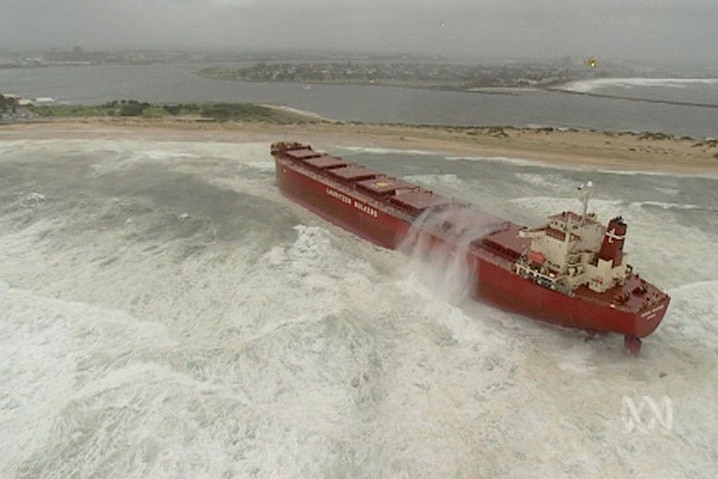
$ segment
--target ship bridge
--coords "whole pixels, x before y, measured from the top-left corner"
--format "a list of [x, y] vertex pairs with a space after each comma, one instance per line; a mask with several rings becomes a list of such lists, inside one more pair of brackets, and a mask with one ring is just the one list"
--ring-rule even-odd
[[588, 199], [593, 193], [592, 184], [591, 189], [582, 192], [583, 214], [567, 211], [548, 217], [548, 223], [536, 228], [524, 228], [519, 231], [519, 237], [531, 239], [531, 245], [516, 263], [515, 268], [518, 274], [530, 278], [554, 289], [568, 290], [572, 291], [584, 284], [596, 292], [604, 292], [615, 286], [624, 284], [630, 271], [623, 259], [623, 239], [625, 235], [625, 224], [621, 218], [613, 218], [607, 227], [598, 222], [595, 213], [587, 213]]

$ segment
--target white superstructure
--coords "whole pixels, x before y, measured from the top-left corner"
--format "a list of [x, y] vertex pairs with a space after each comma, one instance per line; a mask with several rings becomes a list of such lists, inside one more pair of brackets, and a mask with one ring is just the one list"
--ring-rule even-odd
[[519, 232], [519, 236], [531, 239], [531, 246], [515, 265], [517, 273], [546, 286], [569, 294], [582, 284], [600, 294], [615, 286], [623, 285], [632, 268], [626, 264], [623, 249], [626, 225], [621, 217], [613, 218], [607, 227], [597, 222], [595, 213], [588, 213], [588, 201], [593, 192], [593, 185], [589, 182], [586, 186], [579, 188], [583, 205], [583, 214], [568, 211], [549, 217], [549, 223], [535, 228], [524, 228]]

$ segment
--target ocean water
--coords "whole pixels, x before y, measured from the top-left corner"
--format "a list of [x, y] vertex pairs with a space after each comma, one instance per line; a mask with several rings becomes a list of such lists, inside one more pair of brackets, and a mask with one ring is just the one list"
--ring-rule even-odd
[[640, 359], [624, 354], [620, 336], [590, 339], [580, 332], [550, 326], [446, 294], [440, 282], [400, 253], [378, 249], [327, 223], [283, 198], [276, 188], [267, 143], [245, 144], [107, 140], [0, 141], [0, 478], [102, 478], [571, 477], [714, 478], [718, 461], [718, 322], [718, 259], [714, 252], [718, 236], [718, 178], [560, 168], [489, 158], [459, 158], [427, 153], [364, 149], [359, 145], [334, 145], [334, 153], [477, 204], [489, 211], [519, 222], [540, 223], [545, 215], [576, 206], [575, 186], [591, 178], [599, 187], [593, 207], [603, 219], [622, 213], [629, 225], [627, 249], [635, 270], [668, 290], [674, 300], [661, 327], [645, 341]]

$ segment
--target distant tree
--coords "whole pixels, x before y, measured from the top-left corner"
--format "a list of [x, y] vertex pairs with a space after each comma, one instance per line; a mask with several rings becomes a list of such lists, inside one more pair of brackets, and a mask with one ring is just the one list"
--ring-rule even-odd
[[82, 47], [78, 46], [74, 46], [72, 50], [72, 54], [71, 57], [75, 60], [79, 61], [80, 60], [84, 60], [85, 56], [85, 53]]
[[17, 102], [15, 98], [11, 97], [7, 97], [3, 95], [0, 95], [0, 112], [7, 112], [9, 108], [13, 114], [16, 113], [17, 106]]
[[150, 108], [150, 104], [146, 102], [139, 102], [135, 100], [122, 100], [119, 112], [120, 116], [140, 116], [146, 108]]
[[268, 121], [275, 117], [274, 112], [268, 108], [257, 105], [238, 103], [219, 103], [204, 106], [199, 114], [203, 117], [220, 121], [235, 120], [240, 119], [250, 121]]
[[180, 113], [182, 109], [182, 105], [164, 105], [163, 108], [169, 113], [174, 116], [178, 115]]

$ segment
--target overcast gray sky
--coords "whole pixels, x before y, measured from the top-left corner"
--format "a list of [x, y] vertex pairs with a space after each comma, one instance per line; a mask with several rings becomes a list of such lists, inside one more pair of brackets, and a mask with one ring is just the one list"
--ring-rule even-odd
[[1, 0], [0, 5], [0, 49], [81, 47], [88, 49], [159, 47], [236, 49], [241, 50], [298, 48], [348, 49], [366, 51], [415, 52], [453, 56], [473, 55], [479, 57], [526, 57], [595, 56], [614, 59], [645, 59], [648, 63], [673, 62], [718, 65], [718, 0], [316, 0]]

